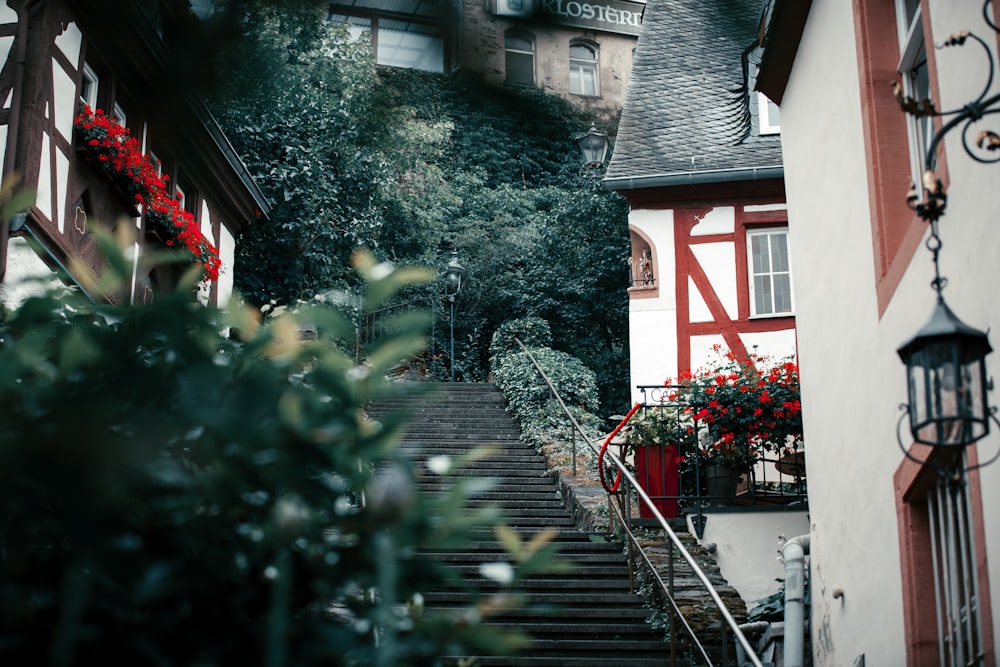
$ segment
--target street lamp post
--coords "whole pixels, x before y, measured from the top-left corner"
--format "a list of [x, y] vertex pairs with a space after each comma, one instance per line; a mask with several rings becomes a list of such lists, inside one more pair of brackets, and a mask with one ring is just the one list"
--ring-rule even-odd
[[450, 305], [450, 381], [455, 382], [455, 346], [454, 326], [455, 320], [455, 303], [463, 287], [467, 271], [458, 261], [458, 255], [457, 250], [453, 250], [449, 261], [446, 267], [445, 295]]

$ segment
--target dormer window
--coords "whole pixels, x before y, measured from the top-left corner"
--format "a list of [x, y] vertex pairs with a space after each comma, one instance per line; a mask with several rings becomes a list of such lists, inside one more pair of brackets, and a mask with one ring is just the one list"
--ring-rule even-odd
[[780, 111], [778, 105], [773, 102], [762, 93], [758, 92], [757, 95], [758, 111], [759, 129], [759, 135], [772, 135], [780, 133]]

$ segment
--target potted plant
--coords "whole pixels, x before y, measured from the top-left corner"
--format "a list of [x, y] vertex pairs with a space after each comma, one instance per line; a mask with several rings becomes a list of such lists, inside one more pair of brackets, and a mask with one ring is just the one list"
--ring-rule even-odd
[[717, 346], [721, 364], [682, 375], [677, 396], [685, 404], [692, 421], [691, 432], [697, 436], [696, 457], [703, 473], [708, 496], [726, 498], [734, 496], [740, 479], [748, 474], [766, 451], [779, 455], [793, 450], [802, 439], [802, 428], [798, 368], [789, 358], [775, 364], [770, 358], [754, 353], [744, 360], [731, 353], [723, 355]]
[[[630, 419], [624, 435], [627, 444], [633, 453], [636, 478], [655, 506], [665, 518], [677, 517], [679, 489], [679, 465], [684, 451], [688, 451], [693, 442], [690, 417], [683, 407], [674, 403], [646, 407]], [[652, 511], [645, 502], [639, 502], [640, 518], [653, 518]]]

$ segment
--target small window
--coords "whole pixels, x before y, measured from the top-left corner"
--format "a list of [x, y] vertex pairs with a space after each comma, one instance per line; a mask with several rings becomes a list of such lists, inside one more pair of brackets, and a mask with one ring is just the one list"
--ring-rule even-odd
[[[930, 82], [920, 3], [916, 0], [896, 0], [896, 12], [901, 58], [897, 69], [901, 76], [904, 95], [919, 101], [930, 98]], [[906, 113], [906, 118], [910, 149], [911, 175], [912, 182], [919, 185], [922, 181], [926, 150], [934, 133], [933, 116], [915, 117]]]
[[759, 127], [759, 135], [771, 135], [780, 133], [780, 111], [778, 105], [773, 102], [762, 93], [757, 92]]
[[117, 123], [123, 127], [127, 127], [127, 116], [122, 106], [117, 102], [114, 105], [112, 117]]
[[749, 270], [750, 312], [752, 317], [762, 317], [792, 314], [793, 309], [787, 236], [787, 228], [748, 231], [747, 236], [748, 266]]
[[80, 101], [94, 109], [97, 107], [97, 99], [99, 78], [94, 70], [90, 65], [85, 63], [84, 65], [83, 74], [80, 91]]
[[598, 49], [590, 44], [580, 43], [572, 43], [570, 47], [570, 59], [569, 63], [570, 75], [570, 92], [573, 94], [591, 96], [599, 96], [598, 65]]
[[508, 35], [505, 40], [505, 48], [506, 82], [513, 85], [534, 86], [534, 42], [529, 36], [519, 35]]
[[163, 165], [162, 161], [154, 152], [150, 151], [148, 155], [149, 162], [153, 167], [157, 176], [163, 176]]
[[179, 185], [175, 187], [174, 195], [178, 202], [180, 209], [186, 210], [187, 197], [185, 192]]

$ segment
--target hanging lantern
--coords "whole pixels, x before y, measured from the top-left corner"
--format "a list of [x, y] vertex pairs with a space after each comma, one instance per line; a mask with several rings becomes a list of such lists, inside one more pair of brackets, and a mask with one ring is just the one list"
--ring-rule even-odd
[[963, 323], [939, 297], [929, 322], [911, 339], [896, 350], [907, 368], [910, 430], [914, 441], [936, 447], [960, 447], [973, 443], [988, 434], [990, 414], [986, 396], [987, 384], [985, 358], [992, 349], [985, 333]]

